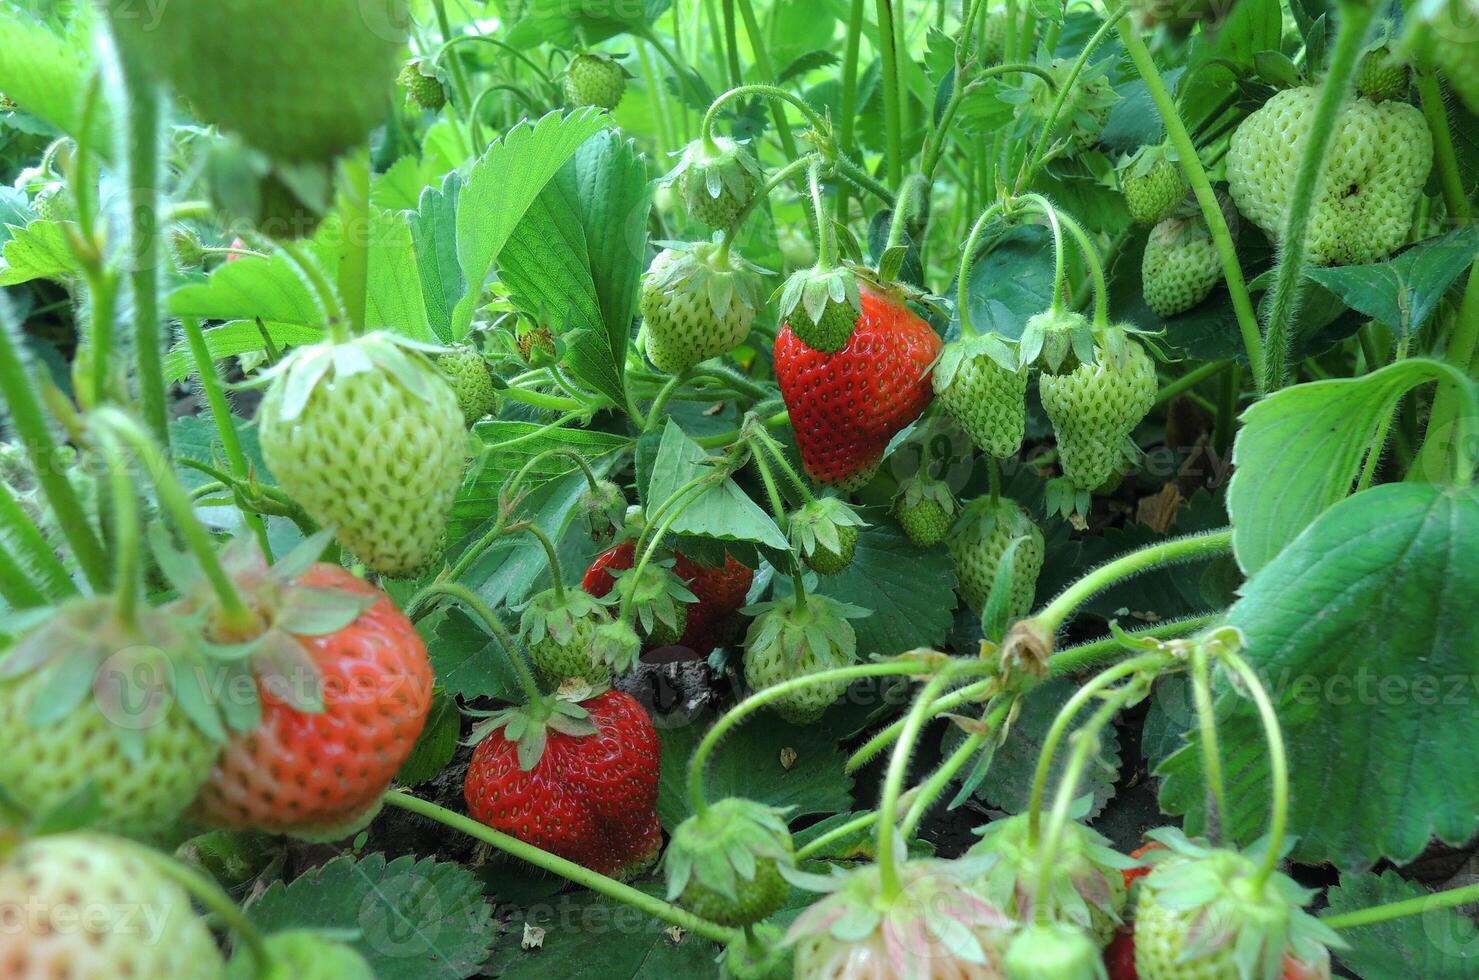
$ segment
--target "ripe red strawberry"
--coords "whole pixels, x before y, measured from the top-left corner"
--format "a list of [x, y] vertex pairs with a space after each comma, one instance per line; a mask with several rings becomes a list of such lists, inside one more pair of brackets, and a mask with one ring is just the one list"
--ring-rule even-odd
[[6, 912], [0, 949], [0, 975], [10, 980], [148, 978], [215, 978], [223, 975], [225, 966], [209, 927], [193, 912], [189, 894], [134, 846], [102, 835], [71, 833], [40, 837], [23, 842], [0, 861], [0, 890]]
[[[474, 753], [465, 781], [465, 796], [470, 815], [488, 826], [601, 873], [620, 878], [631, 878], [653, 864], [662, 841], [656, 810], [660, 749], [653, 724], [640, 704], [627, 693], [607, 691], [578, 703], [553, 700], [494, 715]], [[506, 727], [515, 717], [524, 720], [516, 731], [524, 740], [509, 740]], [[527, 737], [535, 726], [540, 730], [534, 738]]]
[[1108, 973], [1108, 980], [1140, 980], [1136, 966], [1133, 927], [1123, 926], [1118, 931], [1114, 939], [1104, 952], [1104, 963]]
[[[424, 644], [410, 621], [384, 593], [338, 566], [317, 563], [298, 576], [280, 602], [279, 614], [307, 589], [324, 594], [327, 601], [360, 598], [359, 615], [337, 630], [309, 636], [277, 629], [254, 664], [261, 705], [260, 722], [228, 742], [190, 814], [205, 825], [270, 831], [316, 840], [335, 840], [359, 829], [378, 811], [382, 795], [420, 736], [431, 701], [433, 674]], [[320, 698], [321, 711], [311, 710]]]
[[[688, 605], [686, 627], [677, 643], [705, 656], [724, 640], [723, 627], [743, 607], [753, 581], [753, 570], [726, 553], [725, 566], [703, 566], [677, 552], [673, 571], [698, 601]], [[635, 562], [635, 543], [626, 540], [601, 553], [593, 562], [582, 579], [582, 589], [592, 595], [603, 599], [616, 584], [612, 572], [630, 569]]]
[[836, 353], [823, 353], [804, 344], [788, 326], [781, 329], [774, 345], [775, 373], [790, 415], [807, 475], [818, 482], [852, 490], [869, 483], [891, 438], [920, 416], [934, 399], [930, 370], [943, 345], [936, 332], [897, 298], [867, 286], [861, 290], [862, 313], [847, 344]]

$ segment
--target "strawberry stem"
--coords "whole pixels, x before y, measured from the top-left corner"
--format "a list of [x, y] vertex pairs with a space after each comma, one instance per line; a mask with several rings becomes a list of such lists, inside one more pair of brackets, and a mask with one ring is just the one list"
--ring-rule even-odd
[[75, 585], [53, 549], [20, 506], [5, 480], [0, 480], [0, 524], [5, 540], [0, 546], [0, 595], [15, 609], [35, 608], [59, 602], [78, 593]]
[[917, 196], [925, 194], [929, 191], [929, 180], [921, 174], [914, 174], [909, 177], [901, 188], [890, 221], [890, 227], [884, 248], [879, 256], [880, 263], [887, 253], [899, 245], [902, 241], [906, 224]]
[[[451, 61], [451, 74], [460, 105], [469, 113], [467, 121], [472, 152], [477, 155], [479, 138], [477, 119], [471, 115], [471, 93], [465, 71], [460, 59], [454, 57]], [[471, 40], [470, 36], [454, 36], [450, 20], [446, 11], [445, 0], [431, 0], [444, 43], [434, 56], [432, 62], [434, 66], [450, 51], [454, 44], [466, 39]], [[502, 47], [502, 42], [493, 41]]]
[[882, 97], [885, 113], [887, 183], [893, 188], [899, 187], [903, 178], [902, 162], [903, 158], [902, 149], [903, 124], [902, 95], [892, 4], [891, 0], [874, 0], [879, 35], [878, 50], [882, 72]]
[[[962, 767], [971, 760], [985, 743], [997, 734], [1001, 726], [1012, 710], [1014, 699], [1006, 698], [995, 703], [982, 720], [979, 730], [969, 735], [953, 753], [927, 779], [908, 794], [912, 802], [900, 826], [902, 834], [906, 840], [913, 835], [919, 824]], [[937, 713], [932, 705], [931, 716]]]
[[1207, 827], [1214, 829], [1209, 835], [1215, 842], [1221, 837], [1221, 825], [1228, 812], [1215, 712], [1211, 688], [1211, 676], [1208, 653], [1205, 644], [1195, 644], [1191, 654], [1191, 675], [1200, 736], [1203, 765], [1209, 799]]
[[128, 851], [160, 874], [170, 879], [180, 886], [210, 913], [218, 918], [235, 933], [245, 946], [258, 967], [257, 975], [265, 976], [272, 959], [264, 934], [243, 912], [223, 889], [212, 879], [194, 869], [153, 849], [126, 839], [114, 838], [111, 843]]
[[178, 531], [216, 595], [220, 605], [218, 627], [225, 636], [238, 640], [250, 637], [257, 624], [256, 616], [243, 600], [216, 554], [210, 535], [195, 517], [190, 495], [183, 487], [168, 460], [153, 442], [148, 433], [131, 418], [117, 409], [102, 408], [94, 416], [98, 425], [131, 447], [154, 485], [160, 503], [169, 512]]
[[280, 250], [290, 259], [307, 281], [314, 293], [325, 320], [327, 332], [332, 343], [346, 343], [352, 338], [346, 323], [347, 316], [340, 297], [328, 280], [317, 258], [305, 248], [301, 242], [287, 241], [279, 244]]
[[768, 200], [769, 196], [800, 172], [812, 165], [813, 161], [821, 159], [820, 154], [813, 153], [791, 162], [780, 170], [745, 204], [724, 234], [716, 260], [721, 264], [727, 261], [730, 249], [735, 239], [750, 215]]
[[8, 409], [14, 433], [24, 448], [33, 473], [78, 563], [92, 588], [98, 592], [106, 591], [109, 584], [109, 571], [100, 542], [82, 507], [75, 489], [67, 478], [60, 453], [21, 354], [20, 331], [10, 299], [0, 289], [0, 395]]
[[508, 533], [523, 531], [535, 537], [545, 551], [557, 600], [563, 605], [566, 598], [566, 590], [564, 585], [561, 565], [555, 547], [545, 532], [532, 522], [526, 522], [508, 529]]
[[[776, 86], [767, 84], [750, 84], [736, 87], [718, 96], [707, 110], [701, 124], [700, 134], [706, 148], [718, 153], [718, 149], [713, 140], [713, 130], [717, 121], [719, 110], [730, 101], [751, 95], [764, 97], [770, 100], [788, 103], [800, 110], [817, 134], [824, 136], [830, 132], [822, 116], [802, 98]], [[796, 156], [794, 148], [787, 152], [787, 156]]]
[[[709, 472], [696, 477], [680, 487], [654, 511], [652, 522], [644, 530], [636, 546], [641, 551], [639, 559], [630, 574], [638, 578], [643, 574], [673, 523], [700, 494], [694, 494], [693, 490], [704, 490], [716, 482], [715, 473]], [[631, 624], [633, 590], [623, 594], [617, 620]], [[727, 478], [728, 473], [720, 473], [721, 477]]]
[[1041, 818], [1052, 761], [1074, 718], [1085, 705], [1115, 683], [1134, 674], [1148, 671], [1154, 673], [1163, 669], [1172, 662], [1171, 656], [1163, 653], [1152, 653], [1133, 658], [1107, 669], [1082, 686], [1060, 709], [1044, 739], [1035, 770], [1027, 811], [1029, 815], [1028, 842], [1034, 845], [1040, 840]]
[[930, 660], [896, 660], [888, 662], [855, 665], [823, 671], [790, 679], [752, 694], [721, 716], [703, 737], [689, 765], [688, 778], [688, 794], [692, 810], [699, 815], [708, 810], [703, 790], [703, 775], [707, 760], [724, 736], [741, 721], [764, 706], [810, 686], [828, 684], [838, 681], [852, 681], [865, 678], [927, 673], [935, 668]]
[[488, 605], [465, 586], [454, 582], [438, 582], [427, 586], [418, 596], [418, 602], [434, 596], [442, 596], [456, 600], [479, 619], [502, 646], [529, 704], [537, 703], [544, 698], [522, 648], [515, 637]]
[[1469, 904], [1479, 899], [1479, 884], [1472, 884], [1413, 898], [1338, 914], [1320, 917], [1320, 921], [1331, 929], [1342, 930], [1385, 923], [1406, 917], [1422, 915], [1441, 909], [1449, 909]]
[[594, 892], [621, 902], [663, 921], [679, 927], [718, 944], [728, 944], [737, 937], [738, 931], [705, 920], [661, 899], [491, 828], [470, 818], [398, 790], [389, 792], [382, 798], [385, 804], [416, 814], [473, 837], [531, 865], [558, 875]]
[[815, 270], [819, 272], [829, 271], [834, 268], [836, 247], [830, 220], [826, 212], [821, 185], [821, 170], [823, 163], [819, 156], [814, 156], [808, 170], [808, 183], [811, 196], [817, 234], [818, 254]]
[[141, 563], [140, 551], [142, 542], [139, 506], [130, 470], [116, 437], [104, 427], [99, 434], [99, 444], [107, 464], [113, 511], [114, 538], [111, 545], [115, 552], [113, 586], [119, 620], [130, 626], [137, 624]]
[[1239, 677], [1255, 702], [1264, 730], [1270, 764], [1271, 792], [1270, 826], [1266, 841], [1267, 849], [1254, 879], [1255, 893], [1260, 894], [1264, 885], [1275, 871], [1283, 857], [1283, 844], [1287, 831], [1289, 796], [1289, 779], [1287, 754], [1280, 723], [1268, 694], [1258, 675], [1241, 655], [1224, 647], [1217, 652], [1223, 663]]
[[971, 317], [969, 299], [969, 286], [970, 276], [980, 239], [991, 220], [1001, 215], [1006, 211], [1008, 202], [1004, 199], [994, 202], [983, 211], [975, 223], [964, 245], [960, 270], [957, 279], [957, 311], [960, 322], [962, 338], [967, 339], [978, 336]]
[[343, 228], [343, 251], [338, 270], [338, 289], [344, 303], [350, 332], [356, 336], [365, 331], [369, 276], [370, 246], [373, 234], [370, 206], [370, 163], [366, 150], [362, 148], [340, 165], [340, 191]]
[[805, 481], [787, 459], [784, 450], [774, 438], [760, 424], [748, 424], [744, 435], [751, 440], [752, 449], [758, 447], [764, 449], [805, 503], [813, 503], [816, 498]]
[[1170, 141], [1177, 151], [1178, 161], [1193, 191], [1216, 246], [1246, 352], [1255, 377], [1261, 379], [1264, 373], [1264, 348], [1256, 314], [1226, 218], [1184, 123], [1147, 47], [1139, 34], [1139, 27], [1128, 21], [1121, 21], [1117, 29], [1122, 43], [1133, 62], [1161, 116]]

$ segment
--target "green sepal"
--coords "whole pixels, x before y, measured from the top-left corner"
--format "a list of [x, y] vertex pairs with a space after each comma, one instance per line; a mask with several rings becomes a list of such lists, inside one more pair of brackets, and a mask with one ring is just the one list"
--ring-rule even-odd
[[328, 341], [296, 348], [276, 365], [261, 374], [260, 379], [283, 385], [278, 407], [279, 419], [288, 423], [299, 417], [319, 384], [334, 377], [347, 377], [371, 371], [381, 371], [400, 384], [414, 397], [427, 402], [433, 401], [435, 386], [449, 386], [447, 380], [426, 355], [446, 353], [449, 348], [424, 343], [387, 331], [377, 331], [342, 342]]
[[618, 674], [627, 672], [635, 667], [641, 655], [641, 639], [631, 625], [624, 620], [615, 619], [598, 627], [592, 642], [592, 658]]
[[578, 621], [589, 618], [605, 625], [611, 618], [604, 603], [579, 589], [565, 589], [563, 600], [555, 590], [551, 589], [534, 596], [523, 607], [520, 623], [520, 637], [531, 647], [548, 637], [561, 645], [570, 643], [576, 635]]
[[811, 563], [819, 557], [824, 567], [840, 571], [851, 563], [857, 540], [857, 530], [868, 525], [852, 506], [837, 498], [823, 497], [809, 502], [793, 513], [788, 522], [788, 535], [790, 542], [802, 558], [817, 571], [825, 571]]
[[756, 858], [773, 860], [783, 867], [795, 864], [793, 846], [784, 810], [742, 798], [727, 798], [710, 805], [704, 813], [690, 816], [675, 829], [664, 860], [668, 900], [676, 900], [693, 881], [732, 901], [737, 901], [736, 882], [753, 880], [757, 869]]
[[[590, 737], [599, 731], [587, 712], [580, 704], [561, 696], [544, 696], [525, 705], [506, 708], [491, 712], [467, 711], [468, 715], [483, 719], [474, 725], [464, 745], [475, 745], [491, 737], [501, 737], [515, 745], [521, 771], [530, 772], [538, 765], [547, 744], [550, 729], [570, 737]], [[589, 688], [581, 690], [583, 695], [590, 696]]]
[[1015, 373], [1022, 368], [1019, 353], [1009, 341], [994, 332], [973, 337], [962, 338], [945, 345], [933, 368], [933, 382], [935, 391], [939, 392], [949, 387], [963, 364], [980, 356], [987, 356], [1006, 371]]
[[1019, 343], [1020, 359], [1023, 365], [1036, 364], [1044, 370], [1056, 373], [1067, 373], [1077, 367], [1080, 362], [1093, 364], [1094, 360], [1094, 334], [1089, 320], [1078, 312], [1050, 309], [1029, 318]]
[[626, 605], [644, 633], [651, 636], [662, 627], [671, 632], [675, 641], [683, 633], [687, 619], [687, 605], [699, 601], [673, 570], [675, 559], [667, 559], [659, 562], [649, 562], [639, 575], [636, 568], [624, 570], [610, 570], [615, 584], [605, 600], [608, 606], [615, 607]]

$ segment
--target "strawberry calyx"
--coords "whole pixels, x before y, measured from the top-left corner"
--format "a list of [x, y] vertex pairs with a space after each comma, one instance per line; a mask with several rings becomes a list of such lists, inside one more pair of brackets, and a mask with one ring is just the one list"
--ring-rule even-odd
[[1008, 948], [1004, 962], [1007, 980], [1094, 980], [1103, 975], [1103, 965], [1099, 949], [1083, 928], [1064, 922], [1030, 923], [1016, 934]]
[[[791, 835], [784, 818], [785, 810], [742, 798], [726, 798], [687, 818], [675, 829], [664, 859], [668, 899], [673, 902], [694, 886], [711, 891], [736, 904], [745, 885], [756, 880], [760, 864], [766, 862], [785, 867], [794, 866], [794, 853]], [[776, 909], [752, 909], [755, 921], [764, 918]]]
[[713, 227], [724, 228], [750, 201], [763, 181], [759, 163], [744, 141], [707, 134], [688, 144], [680, 154], [679, 163], [662, 180], [677, 189], [690, 212]]
[[[942, 541], [959, 510], [958, 502], [947, 484], [923, 470], [901, 482], [895, 501], [895, 512], [916, 544], [930, 548]], [[937, 532], [933, 530], [921, 540], [917, 528], [919, 523], [911, 518], [927, 513], [931, 519], [927, 522], [938, 528]]]
[[549, 638], [560, 644], [568, 644], [576, 638], [580, 621], [589, 620], [604, 624], [610, 622], [611, 618], [604, 604], [584, 591], [573, 589], [557, 590], [551, 589], [540, 593], [529, 600], [522, 609], [520, 623], [520, 638], [531, 646]]
[[1020, 358], [1023, 365], [1037, 364], [1043, 371], [1056, 374], [1068, 374], [1081, 363], [1093, 363], [1095, 359], [1095, 334], [1089, 319], [1078, 312], [1061, 309], [1050, 309], [1028, 318], [1020, 342]]
[[934, 388], [937, 394], [943, 394], [951, 385], [962, 367], [978, 358], [989, 358], [1006, 371], [1014, 373], [1025, 368], [1019, 364], [1018, 353], [1012, 342], [994, 332], [987, 334], [960, 338], [944, 346], [939, 357], [932, 368]]
[[813, 660], [829, 667], [847, 666], [856, 659], [856, 634], [848, 620], [870, 616], [872, 612], [823, 595], [794, 593], [771, 601], [746, 607], [741, 612], [754, 618], [746, 640], [746, 653], [763, 656], [773, 650], [787, 663]]
[[615, 673], [624, 673], [633, 669], [639, 661], [642, 649], [642, 639], [630, 623], [623, 619], [614, 619], [598, 627], [592, 640], [591, 653], [594, 660], [605, 665]]
[[434, 404], [432, 384], [446, 382], [427, 356], [448, 353], [448, 348], [418, 341], [387, 331], [377, 331], [343, 340], [331, 340], [296, 348], [276, 365], [260, 374], [254, 384], [274, 382], [281, 376], [283, 388], [277, 407], [278, 420], [288, 423], [300, 417], [318, 386], [336, 379], [374, 371], [385, 372], [416, 398]]
[[[1051, 866], [1046, 915], [1049, 921], [1063, 923], [1091, 932], [1099, 946], [1107, 945], [1120, 923], [1126, 895], [1123, 875], [1137, 863], [1112, 848], [1108, 839], [1081, 823], [1072, 820], [1065, 825]], [[1043, 836], [1033, 837], [1029, 815], [1022, 814], [993, 822], [977, 830], [981, 838], [967, 853], [982, 860], [983, 871], [972, 883], [983, 897], [1022, 920], [1032, 921], [1037, 915]]]
[[834, 353], [846, 346], [862, 313], [862, 301], [856, 272], [848, 266], [827, 268], [819, 264], [811, 269], [797, 270], [777, 291], [781, 318], [808, 347], [828, 353]]
[[606, 601], [610, 605], [619, 605], [623, 612], [623, 618], [629, 618], [654, 645], [664, 645], [676, 642], [682, 635], [687, 623], [687, 604], [699, 601], [673, 570], [676, 563], [674, 557], [658, 561], [648, 562], [645, 567], [608, 570], [615, 583]]
[[600, 695], [606, 688], [583, 681], [566, 681], [556, 693], [531, 699], [528, 703], [490, 712], [468, 711], [471, 716], [483, 718], [473, 728], [466, 744], [475, 745], [495, 735], [515, 744], [520, 769], [528, 773], [536, 767], [543, 755], [551, 730], [576, 739], [596, 735], [599, 729], [582, 703]]
[[593, 486], [586, 486], [577, 499], [577, 510], [586, 524], [593, 540], [599, 541], [612, 539], [623, 527], [628, 509], [628, 501], [621, 487], [612, 481], [601, 479]]
[[808, 567], [817, 572], [828, 575], [837, 574], [849, 567], [854, 559], [859, 529], [867, 524], [850, 505], [838, 498], [824, 497], [810, 500], [791, 515], [788, 522], [788, 535], [791, 543]]

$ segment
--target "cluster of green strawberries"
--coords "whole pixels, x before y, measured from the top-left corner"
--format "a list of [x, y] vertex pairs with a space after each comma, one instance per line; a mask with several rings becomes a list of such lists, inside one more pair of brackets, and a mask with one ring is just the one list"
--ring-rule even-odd
[[[1358, 66], [1355, 95], [1341, 108], [1310, 212], [1307, 236], [1308, 261], [1318, 265], [1350, 265], [1377, 262], [1405, 244], [1433, 162], [1433, 138], [1421, 110], [1409, 102], [1412, 60], [1424, 65], [1454, 55], [1450, 50], [1462, 38], [1453, 32], [1435, 32], [1426, 50], [1381, 43], [1366, 52]], [[1150, 228], [1142, 260], [1142, 289], [1145, 303], [1162, 317], [1172, 317], [1200, 305], [1222, 280], [1222, 257], [1198, 202], [1190, 196], [1174, 147], [1160, 145], [1143, 147], [1120, 165], [1120, 187], [1132, 221]], [[1239, 213], [1279, 244], [1288, 224], [1294, 188], [1322, 88], [1317, 83], [1283, 89], [1238, 124], [1227, 143], [1224, 167], [1227, 193], [1218, 192], [1226, 227], [1235, 241]], [[1467, 69], [1447, 75], [1457, 87], [1466, 84], [1474, 73]]]

